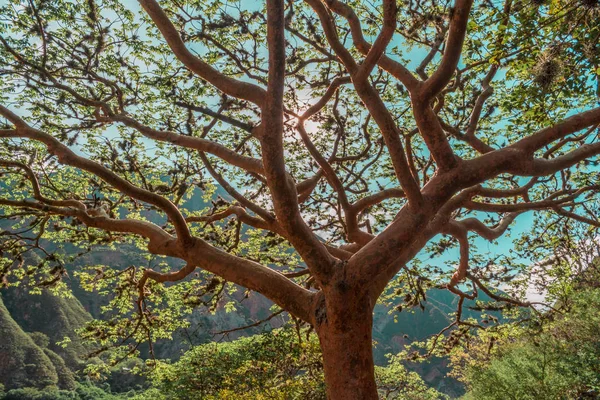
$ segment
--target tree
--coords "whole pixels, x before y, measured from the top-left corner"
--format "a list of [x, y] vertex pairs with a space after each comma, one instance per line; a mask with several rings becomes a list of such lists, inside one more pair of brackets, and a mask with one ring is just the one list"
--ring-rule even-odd
[[[140, 0], [141, 9], [112, 0], [76, 2], [31, 0], [27, 3], [12, 1], [2, 7], [1, 48], [4, 129], [0, 130], [4, 217], [22, 218], [21, 227], [3, 236], [3, 281], [24, 279], [23, 258], [27, 252], [41, 253], [43, 261], [27, 272], [40, 285], [56, 285], [65, 270], [63, 258], [42, 251], [44, 237], [87, 246], [144, 239], [150, 254], [183, 260], [184, 266], [170, 260], [170, 269], [132, 269], [120, 274], [119, 294], [127, 287], [138, 290], [139, 320], [127, 329], [148, 333], [157, 323], [146, 305], [160, 283], [182, 281], [198, 269], [217, 275], [213, 288], [224, 280], [263, 294], [295, 318], [313, 326], [321, 344], [328, 397], [338, 399], [369, 399], [377, 397], [371, 342], [372, 310], [381, 293], [401, 293], [408, 305], [419, 305], [428, 286], [443, 285], [460, 297], [454, 328], [470, 324], [461, 320], [463, 300], [483, 291], [495, 301], [530, 307], [529, 301], [497, 292], [492, 288], [516, 275], [510, 262], [502, 268], [473, 254], [475, 235], [492, 242], [503, 234], [517, 216], [527, 211], [539, 211], [540, 221], [555, 226], [547, 213], [595, 227], [596, 157], [600, 150], [596, 129], [600, 121], [600, 108], [596, 108], [600, 33], [597, 0], [506, 2], [458, 0], [450, 2], [384, 0], [379, 6], [340, 0], [268, 1], [252, 6], [245, 2]], [[435, 253], [459, 244], [460, 262], [454, 273], [421, 265], [418, 253], [425, 249]], [[198, 187], [209, 192], [211, 180], [228, 193], [202, 213], [193, 212], [184, 204]], [[290, 245], [305, 267], [289, 268], [290, 253], [280, 246]], [[278, 251], [245, 242], [243, 235], [264, 239]], [[96, 281], [109, 274], [99, 268]]]

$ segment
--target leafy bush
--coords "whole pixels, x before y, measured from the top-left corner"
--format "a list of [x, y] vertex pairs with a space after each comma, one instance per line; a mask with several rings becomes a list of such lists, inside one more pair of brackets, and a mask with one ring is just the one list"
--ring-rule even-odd
[[3, 400], [79, 400], [74, 393], [67, 391], [60, 390], [54, 387], [49, 387], [42, 389], [33, 388], [29, 387], [30, 388], [23, 388], [10, 390], [5, 396]]
[[325, 391], [318, 343], [315, 338], [299, 340], [295, 331], [288, 329], [279, 329], [272, 332], [236, 340], [232, 342], [212, 343], [196, 347], [184, 354], [178, 362], [172, 364], [160, 363], [152, 376], [154, 384], [167, 398], [208, 399], [325, 399]]
[[[75, 390], [61, 390], [55, 387], [51, 386], [41, 389], [31, 387], [15, 389], [11, 390], [3, 394], [0, 386], [0, 399], [3, 400], [120, 400], [128, 398], [132, 398], [135, 394], [127, 395], [116, 395], [109, 393], [98, 387], [86, 382], [87, 383], [77, 383]], [[152, 397], [153, 399], [158, 400], [158, 397]]]
[[[180, 360], [172, 364], [161, 362], [151, 374], [153, 388], [134, 398], [140, 400], [193, 399], [216, 400], [294, 400], [326, 399], [321, 354], [317, 338], [306, 331], [299, 332], [289, 328], [282, 328], [264, 334], [238, 339], [231, 342], [211, 343], [196, 347], [184, 354]], [[428, 387], [417, 374], [406, 370], [399, 357], [391, 357], [388, 367], [376, 367], [376, 377], [382, 399], [427, 400], [436, 400], [446, 398], [435, 390]]]
[[560, 400], [565, 399], [600, 399], [600, 321], [600, 289], [587, 289], [575, 293], [571, 299], [572, 303], [565, 307], [563, 313], [556, 316], [555, 320], [534, 333], [527, 330], [513, 334], [497, 342], [496, 347], [489, 357], [473, 361], [467, 369], [463, 378], [469, 390], [464, 399], [491, 400], [502, 400], [507, 398]]

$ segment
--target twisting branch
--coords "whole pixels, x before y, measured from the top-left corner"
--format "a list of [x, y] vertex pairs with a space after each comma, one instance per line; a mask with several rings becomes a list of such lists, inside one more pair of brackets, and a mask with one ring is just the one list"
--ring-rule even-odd
[[193, 238], [191, 244], [184, 246], [175, 238], [156, 225], [148, 222], [130, 219], [114, 219], [103, 215], [77, 208], [55, 206], [33, 201], [0, 199], [0, 205], [25, 209], [31, 209], [43, 211], [50, 214], [74, 217], [82, 221], [85, 225], [111, 232], [117, 232], [135, 234], [149, 239], [148, 249], [151, 253], [180, 258], [188, 262], [187, 266], [182, 270], [164, 274], [147, 269], [144, 275], [145, 279], [138, 287], [142, 290], [147, 279], [153, 279], [159, 282], [181, 280], [191, 273], [196, 266], [218, 275], [227, 280], [259, 292], [304, 321], [311, 322], [313, 318], [309, 311], [313, 294], [295, 283], [283, 275], [267, 267], [251, 261], [240, 258], [213, 247], [199, 239]]
[[353, 202], [352, 207], [357, 213], [363, 210], [390, 198], [403, 198], [407, 196], [402, 189], [398, 188], [389, 188], [362, 198], [354, 203]]
[[32, 186], [34, 199], [35, 199], [45, 204], [61, 207], [72, 207], [84, 211], [86, 210], [86, 206], [81, 202], [77, 200], [55, 200], [47, 198], [42, 195], [37, 177], [30, 167], [20, 162], [3, 160], [0, 159], [0, 166], [20, 168], [25, 171], [26, 175]]
[[[464, 202], [463, 206], [468, 209], [473, 210], [493, 212], [504, 212], [511, 213], [508, 217], [516, 213], [517, 214], [524, 211], [533, 210], [539, 210], [557, 207], [563, 205], [569, 204], [586, 192], [594, 191], [599, 189], [600, 185], [591, 185], [573, 190], [568, 190], [556, 191], [543, 200], [532, 202], [528, 201], [519, 203], [506, 204], [500, 203], [491, 203], [469, 200]], [[508, 223], [513, 222], [511, 219]], [[511, 218], [515, 219], [513, 215]]]
[[471, 8], [473, 4], [473, 0], [457, 0], [454, 6], [447, 39], [443, 56], [440, 65], [428, 80], [424, 82], [420, 91], [424, 99], [432, 99], [447, 85], [455, 71], [460, 58], [467, 29], [467, 25]]
[[319, 18], [326, 38], [333, 51], [340, 61], [346, 68], [350, 74], [356, 73], [358, 68], [357, 64], [352, 55], [340, 41], [335, 23], [327, 9], [320, 0], [304, 0], [315, 12]]
[[452, 276], [448, 286], [454, 288], [457, 284], [465, 279], [467, 275], [469, 267], [469, 242], [467, 232], [467, 228], [451, 221], [443, 228], [442, 232], [450, 234], [458, 240], [460, 249], [460, 259], [458, 269]]
[[283, 99], [285, 72], [285, 38], [284, 5], [282, 0], [268, 0], [267, 5], [267, 37], [269, 46], [269, 68], [267, 94], [267, 100], [262, 109], [262, 120], [258, 136], [260, 140], [266, 179], [270, 190], [277, 219], [292, 243], [310, 268], [315, 268], [315, 276], [324, 277], [323, 272], [334, 266], [335, 260], [305, 222], [300, 214], [296, 189], [293, 180], [286, 171], [283, 147]]
[[[414, 207], [421, 207], [422, 199], [419, 186], [412, 174], [408, 164], [398, 128], [394, 119], [382, 100], [379, 94], [368, 81], [368, 76], [358, 70], [354, 60], [347, 50], [339, 41], [336, 28], [332, 18], [320, 1], [316, 0], [306, 0], [320, 18], [327, 40], [346, 68], [351, 75], [357, 93], [379, 127], [381, 131], [388, 149], [396, 175], [406, 194], [410, 204]], [[380, 37], [381, 39], [375, 54], [383, 52], [393, 33], [386, 28]], [[395, 25], [395, 16], [388, 15], [388, 26]], [[328, 1], [328, 6], [336, 8], [340, 2]], [[388, 13], [392, 10], [386, 7]], [[386, 2], [387, 7], [391, 6]]]
[[364, 60], [352, 80], [364, 80], [370, 75], [373, 69], [384, 53], [388, 45], [391, 40], [396, 28], [397, 5], [395, 0], [383, 0], [383, 26], [381, 31], [373, 45], [369, 50]]
[[[600, 107], [598, 107], [569, 117], [554, 125], [539, 131], [518, 141], [505, 149], [518, 149], [524, 151], [527, 155], [531, 155], [535, 152], [547, 145], [568, 135], [579, 131], [587, 127], [600, 123]], [[552, 160], [535, 160], [539, 164], [560, 164], [555, 160], [563, 159], [567, 156], [563, 156]]]
[[56, 157], [60, 163], [73, 166], [89, 172], [101, 178], [111, 185], [119, 190], [123, 193], [134, 198], [154, 205], [165, 212], [175, 227], [179, 239], [184, 244], [191, 242], [192, 238], [184, 218], [175, 205], [165, 198], [149, 191], [135, 186], [120, 177], [100, 164], [77, 155], [73, 151], [53, 137], [39, 130], [32, 128], [23, 120], [0, 104], [0, 115], [4, 116], [16, 126], [16, 130], [8, 130], [0, 131], [0, 138], [16, 138], [14, 137], [26, 138], [38, 141], [46, 145], [48, 151]]
[[513, 212], [505, 215], [497, 225], [493, 228], [488, 227], [476, 218], [469, 218], [458, 221], [454, 221], [455, 224], [461, 225], [467, 230], [476, 232], [480, 236], [489, 241], [495, 240], [505, 233], [509, 226], [520, 213], [518, 212]]
[[233, 79], [221, 73], [190, 52], [186, 47], [177, 30], [156, 0], [139, 0], [139, 2], [158, 28], [175, 55], [184, 65], [200, 77], [208, 81], [224, 93], [242, 99], [247, 100], [260, 106], [264, 104], [266, 94], [265, 90], [255, 85], [245, 82]]
[[[163, 283], [187, 278], [197, 267], [262, 294], [299, 319], [319, 326], [320, 334], [340, 331], [347, 337], [356, 337], [352, 322], [364, 323], [385, 286], [441, 233], [452, 235], [460, 246], [460, 260], [446, 288], [460, 297], [455, 321], [447, 328], [479, 325], [462, 320], [464, 303], [484, 291], [494, 300], [525, 306], [533, 305], [501, 295], [483, 285], [497, 273], [469, 268], [470, 236], [494, 240], [507, 231], [518, 214], [532, 210], [550, 210], [559, 215], [552, 223], [581, 223], [600, 227], [589, 205], [600, 188], [573, 167], [600, 155], [597, 128], [600, 123], [600, 107], [574, 114], [549, 101], [524, 130], [563, 112], [570, 117], [532, 133], [526, 131], [509, 145], [494, 137], [495, 120], [509, 116], [516, 121], [529, 116], [487, 106], [495, 86], [506, 91], [506, 83], [494, 79], [503, 64], [543, 50], [513, 41], [520, 22], [511, 15], [511, 0], [491, 5], [495, 11], [472, 9], [473, 0], [456, 0], [446, 19], [438, 4], [414, 3], [398, 10], [396, 0], [382, 0], [378, 6], [340, 0], [266, 0], [266, 14], [243, 7], [231, 14], [201, 15], [194, 9], [157, 0], [138, 0], [144, 10], [142, 22], [162, 36], [167, 45], [150, 46], [154, 56], [143, 57], [143, 68], [137, 59], [146, 41], [127, 29], [118, 32], [102, 18], [75, 18], [68, 36], [61, 24], [44, 26], [44, 10], [31, 3], [38, 31], [18, 26], [18, 14], [2, 16], [16, 27], [0, 38], [3, 83], [37, 120], [31, 125], [3, 106], [0, 114], [10, 122], [0, 129], [0, 142], [5, 143], [0, 168], [10, 172], [10, 185], [31, 184], [31, 199], [19, 200], [7, 193], [0, 203], [13, 217], [30, 216], [34, 222], [10, 235], [29, 249], [48, 236], [49, 221], [60, 216], [81, 221], [87, 227], [101, 229], [117, 240], [133, 235], [147, 239], [150, 253], [179, 258], [187, 264], [181, 270], [164, 273], [147, 269], [141, 276], [139, 297], [142, 303], [150, 280]], [[245, 258], [242, 223], [289, 243], [304, 262], [302, 269], [285, 274]], [[179, 206], [192, 192], [190, 181], [202, 189], [205, 179], [213, 180], [235, 200], [217, 204], [208, 215], [182, 214]], [[224, 251], [192, 235], [187, 224], [218, 224], [234, 217], [233, 244]], [[55, 157], [61, 164], [75, 167], [90, 186], [92, 201], [83, 192], [68, 196], [59, 181], [45, 174]], [[168, 228], [138, 220], [112, 218], [99, 203], [110, 203], [111, 209], [157, 210], [168, 218]], [[414, 74], [400, 60], [409, 53], [387, 48], [397, 33], [406, 47], [417, 46], [427, 52]], [[26, 161], [10, 159], [13, 147], [23, 153], [44, 144], [49, 154]], [[477, 20], [505, 26], [491, 30], [481, 23], [473, 40], [465, 40], [470, 14]], [[571, 5], [560, 18], [530, 21], [535, 28], [550, 29], [580, 7]], [[98, 134], [105, 143], [86, 158], [74, 146], [94, 145]], [[372, 44], [365, 39], [366, 24], [381, 24]], [[500, 221], [492, 226], [479, 219], [481, 212], [495, 213]], [[209, 57], [199, 56], [192, 48], [200, 39]], [[103, 10], [124, 10], [116, 1], [103, 4]], [[466, 278], [475, 284], [472, 293], [461, 289]], [[586, 82], [584, 75], [573, 69], [573, 81]], [[585, 108], [595, 94], [580, 94]], [[318, 134], [307, 128], [310, 120], [318, 126]], [[463, 51], [468, 65], [457, 68]], [[211, 120], [197, 133], [196, 122]], [[397, 26], [397, 21], [412, 20], [412, 26]], [[38, 51], [22, 51], [26, 44], [37, 46]], [[314, 93], [323, 93], [321, 98], [306, 101]], [[518, 95], [536, 93], [532, 86]], [[158, 150], [145, 146], [148, 137]], [[358, 336], [369, 336], [368, 325]], [[143, 181], [140, 188], [127, 179]], [[113, 23], [124, 26], [128, 18]], [[371, 137], [375, 128], [381, 137]]]
[[158, 283], [170, 282], [174, 282], [182, 280], [186, 277], [190, 275], [196, 268], [196, 266], [189, 263], [179, 270], [172, 272], [166, 273], [162, 273], [149, 269], [145, 269], [138, 283], [138, 291], [139, 295], [138, 300], [138, 305], [141, 311], [143, 301], [146, 295], [146, 284], [149, 278], [150, 279]]
[[144, 221], [129, 219], [115, 219], [100, 215], [89, 215], [95, 213], [73, 208], [68, 208], [56, 206], [25, 200], [16, 200], [0, 199], [0, 205], [18, 208], [38, 210], [51, 214], [77, 218], [87, 226], [101, 229], [105, 231], [134, 234], [149, 239], [148, 248], [152, 253], [177, 257], [181, 256], [181, 253], [176, 245], [176, 239], [155, 224]]
[[306, 120], [323, 108], [330, 99], [341, 84], [350, 82], [348, 78], [337, 78], [331, 84], [321, 99], [300, 116], [296, 128], [309, 152], [319, 165], [330, 185], [336, 192], [341, 206], [344, 212], [346, 222], [347, 238], [349, 242], [359, 242], [364, 243], [372, 238], [369, 235], [359, 229], [358, 224], [356, 209], [352, 207], [347, 197], [345, 188], [330, 163], [318, 150], [311, 140], [304, 126]]
[[455, 167], [458, 163], [458, 158], [454, 153], [445, 134], [444, 130], [436, 114], [426, 100], [415, 96], [412, 100], [413, 108], [413, 113], [420, 133], [440, 170], [446, 171]]
[[[341, 1], [335, 0], [326, 0], [326, 3], [330, 10], [343, 17], [348, 21], [355, 47], [364, 55], [368, 55], [372, 45], [365, 40], [359, 18], [350, 6]], [[399, 80], [410, 92], [414, 92], [419, 85], [419, 82], [405, 66], [383, 54], [378, 60], [378, 65]]]
[[314, 294], [300, 286], [279, 272], [255, 262], [232, 255], [222, 250], [213, 247], [202, 241], [198, 240], [192, 248], [187, 249], [186, 254], [182, 258], [187, 262], [219, 276], [228, 281], [238, 284], [262, 294], [295, 316], [307, 322], [312, 323], [314, 317], [311, 310]]
[[551, 208], [558, 214], [563, 216], [583, 223], [591, 226], [600, 227], [600, 221], [583, 216], [570, 211], [565, 210], [562, 206], [555, 206]]

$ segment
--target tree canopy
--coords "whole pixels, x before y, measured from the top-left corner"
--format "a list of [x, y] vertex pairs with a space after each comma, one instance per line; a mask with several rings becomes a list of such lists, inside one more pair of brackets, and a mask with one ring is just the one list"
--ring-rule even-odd
[[[89, 247], [122, 243], [147, 249], [149, 264], [120, 271], [97, 267], [83, 277], [89, 285], [117, 284], [116, 309], [138, 311], [88, 332], [105, 348], [121, 342], [125, 353], [134, 351], [127, 341], [169, 336], [168, 327], [178, 323], [177, 311], [203, 301], [205, 295], [235, 284], [264, 295], [297, 320], [312, 325], [320, 338], [328, 396], [339, 399], [376, 398], [371, 336], [373, 307], [379, 298], [403, 306], [420, 305], [428, 287], [446, 287], [459, 297], [456, 320], [447, 330], [475, 328], [479, 324], [461, 319], [464, 299], [477, 299], [481, 291], [494, 303], [531, 307], [523, 284], [512, 291], [507, 282], [522, 283], [525, 257], [550, 258], [560, 236], [578, 241], [597, 229], [597, 170], [600, 81], [600, 5], [597, 0], [414, 1], [268, 0], [264, 2], [205, 0], [139, 0], [138, 4], [109, 0], [13, 0], [0, 6], [0, 116], [0, 153], [2, 218], [11, 220], [12, 226], [0, 237], [0, 279], [7, 285], [26, 280], [40, 286], [58, 286], [67, 263]], [[532, 229], [515, 248], [517, 253], [492, 258], [477, 251], [477, 243], [499, 239], [513, 222], [533, 210]], [[456, 245], [461, 255], [454, 268], [440, 268], [434, 257]], [[49, 239], [70, 251], [46, 250]], [[34, 254], [40, 261], [36, 266], [22, 267]]]

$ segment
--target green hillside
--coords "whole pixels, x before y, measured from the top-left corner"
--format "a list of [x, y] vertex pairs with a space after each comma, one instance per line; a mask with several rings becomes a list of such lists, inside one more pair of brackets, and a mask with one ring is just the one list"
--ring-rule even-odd
[[0, 383], [4, 385], [6, 389], [11, 389], [23, 387], [33, 387], [42, 388], [49, 386], [58, 385], [59, 381], [58, 373], [51, 359], [15, 321], [11, 316], [0, 296]]
[[[40, 332], [46, 335], [49, 340], [48, 348], [62, 358], [71, 370], [78, 370], [82, 362], [81, 358], [86, 352], [75, 331], [92, 318], [75, 297], [67, 298], [56, 296], [46, 290], [42, 290], [41, 294], [31, 294], [26, 289], [18, 288], [10, 288], [2, 291], [4, 302], [6, 307], [17, 324], [26, 332]], [[70, 338], [69, 344], [64, 347], [56, 344], [65, 340], [65, 338]]]

